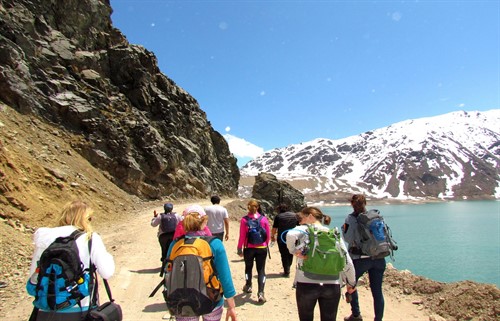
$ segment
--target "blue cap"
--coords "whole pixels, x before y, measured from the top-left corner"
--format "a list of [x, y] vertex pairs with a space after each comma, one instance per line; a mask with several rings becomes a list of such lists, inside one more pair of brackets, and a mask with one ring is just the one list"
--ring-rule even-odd
[[164, 206], [165, 213], [168, 213], [172, 211], [173, 209], [173, 204], [171, 203], [165, 203]]

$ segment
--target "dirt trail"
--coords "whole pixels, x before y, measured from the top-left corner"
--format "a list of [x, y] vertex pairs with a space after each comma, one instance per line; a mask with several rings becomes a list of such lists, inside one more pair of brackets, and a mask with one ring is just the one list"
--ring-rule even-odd
[[[159, 273], [160, 267], [160, 249], [156, 235], [156, 228], [149, 226], [153, 210], [162, 211], [162, 205], [144, 210], [126, 222], [120, 222], [113, 226], [98, 229], [109, 251], [113, 254], [116, 264], [116, 271], [110, 282], [114, 298], [122, 306], [125, 321], [152, 320], [160, 320], [168, 313], [160, 290], [153, 298], [149, 298], [149, 294], [160, 281]], [[267, 279], [265, 292], [268, 302], [262, 305], [256, 302], [256, 293], [246, 294], [241, 293], [241, 289], [244, 284], [244, 264], [241, 258], [236, 255], [236, 248], [239, 224], [236, 220], [230, 222], [230, 240], [224, 243], [229, 257], [234, 284], [238, 293], [235, 297], [239, 321], [268, 320], [280, 320], [294, 321], [298, 320], [295, 302], [295, 293], [292, 288], [293, 272], [291, 278], [280, 278], [281, 264], [277, 245], [271, 248], [271, 259], [266, 262], [266, 269]], [[409, 297], [402, 299], [385, 291], [386, 306], [384, 321], [429, 320], [427, 312], [419, 310], [417, 305], [412, 304]], [[371, 296], [367, 288], [361, 287], [359, 291], [362, 313], [365, 320], [373, 320], [372, 304]], [[31, 300], [27, 297], [17, 309], [8, 315], [7, 320], [25, 320], [31, 309]], [[350, 314], [350, 306], [342, 300], [339, 307], [338, 320], [343, 320], [343, 317]], [[175, 204], [174, 211], [181, 212], [187, 204]], [[101, 301], [107, 300], [105, 292], [101, 290]], [[240, 217], [245, 213], [230, 213], [231, 216]], [[315, 320], [319, 320], [318, 308], [316, 308]], [[209, 202], [200, 202], [204, 207]]]

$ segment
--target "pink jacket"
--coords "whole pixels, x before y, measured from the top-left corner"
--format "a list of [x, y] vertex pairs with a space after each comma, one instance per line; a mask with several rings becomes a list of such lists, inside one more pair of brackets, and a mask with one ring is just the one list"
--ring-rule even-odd
[[[246, 216], [241, 219], [240, 224], [240, 230], [239, 239], [237, 247], [238, 250], [248, 247], [249, 248], [255, 248], [264, 247], [268, 246], [270, 239], [270, 225], [268, 220], [264, 215], [261, 221], [262, 227], [266, 230], [267, 238], [265, 242], [261, 244], [247, 244], [248, 226]], [[256, 219], [263, 215], [259, 213], [253, 214], [251, 213], [246, 214], [251, 218], [255, 218]]]

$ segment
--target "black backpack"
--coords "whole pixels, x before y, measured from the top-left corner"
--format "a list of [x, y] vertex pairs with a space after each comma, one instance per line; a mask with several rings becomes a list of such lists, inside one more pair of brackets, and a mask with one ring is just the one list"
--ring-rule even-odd
[[253, 219], [248, 216], [245, 216], [245, 217], [247, 221], [248, 230], [247, 237], [247, 243], [256, 245], [264, 243], [267, 239], [267, 234], [266, 230], [262, 227], [261, 222], [261, 221], [264, 216], [260, 215], [258, 219]]
[[59, 237], [45, 249], [40, 258], [37, 268], [38, 275], [37, 284], [33, 286], [29, 281], [27, 289], [29, 294], [35, 296], [33, 303], [36, 308], [44, 310], [60, 311], [69, 308], [77, 304], [85, 297], [89, 295], [89, 286], [91, 278], [89, 271], [84, 266], [80, 259], [79, 251], [75, 240], [85, 232], [75, 230], [71, 235], [64, 237]]
[[170, 212], [168, 213], [164, 213], [160, 214], [160, 224], [161, 230], [165, 233], [172, 233], [175, 231], [177, 224], [177, 219], [175, 215], [175, 213]]

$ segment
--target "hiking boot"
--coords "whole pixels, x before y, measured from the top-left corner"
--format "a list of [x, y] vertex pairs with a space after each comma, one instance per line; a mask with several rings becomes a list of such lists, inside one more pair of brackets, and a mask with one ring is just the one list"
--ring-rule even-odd
[[243, 290], [243, 292], [248, 293], [252, 293], [252, 289], [251, 285], [244, 285]]
[[261, 303], [265, 303], [267, 301], [265, 297], [264, 298], [264, 294], [263, 292], [259, 292], [258, 295], [258, 302]]
[[355, 316], [351, 314], [349, 317], [344, 317], [344, 321], [361, 321], [363, 320], [361, 316], [362, 315]]

